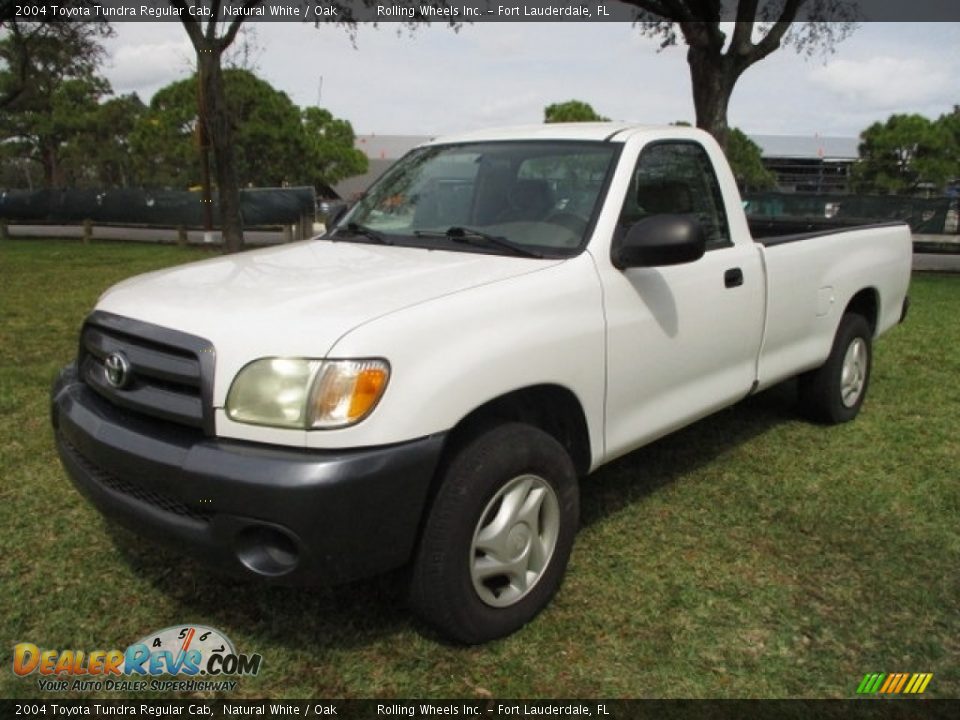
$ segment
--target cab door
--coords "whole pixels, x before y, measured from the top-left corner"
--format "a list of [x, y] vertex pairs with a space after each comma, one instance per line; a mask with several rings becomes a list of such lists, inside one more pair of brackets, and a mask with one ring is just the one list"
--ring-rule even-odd
[[637, 159], [615, 233], [622, 234], [636, 221], [657, 214], [683, 215], [700, 222], [706, 237], [706, 252], [699, 260], [679, 265], [618, 270], [611, 265], [602, 270], [605, 293], [608, 383], [606, 410], [606, 455], [615, 457], [747, 396], [754, 382], [764, 323], [765, 281], [760, 253], [748, 236], [736, 244], [731, 236], [723, 195], [707, 150], [696, 140], [648, 142]]

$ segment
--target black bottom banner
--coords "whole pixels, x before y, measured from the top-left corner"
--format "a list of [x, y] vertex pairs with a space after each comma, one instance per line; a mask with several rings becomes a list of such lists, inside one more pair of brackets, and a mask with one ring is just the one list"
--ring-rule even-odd
[[960, 700], [919, 699], [809, 700], [504, 700], [411, 700], [403, 699], [381, 700], [105, 700], [40, 700], [0, 700], [0, 718], [68, 718], [83, 717], [170, 718], [323, 717], [363, 720], [406, 718], [488, 718], [498, 720], [509, 718], [528, 720], [539, 718], [596, 718], [600, 720], [701, 720], [751, 720], [803, 718], [826, 718], [894, 720], [960, 719]]

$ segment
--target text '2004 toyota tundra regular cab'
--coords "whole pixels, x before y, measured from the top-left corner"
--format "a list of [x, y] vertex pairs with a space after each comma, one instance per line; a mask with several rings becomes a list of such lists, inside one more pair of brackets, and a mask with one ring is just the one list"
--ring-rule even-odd
[[627, 452], [787, 378], [800, 375], [801, 401], [812, 416], [831, 424], [852, 419], [861, 408], [870, 378], [872, 340], [901, 320], [906, 310], [911, 248], [909, 230], [900, 224], [756, 240], [750, 232], [734, 179], [719, 146], [701, 130], [605, 124], [544, 125], [475, 133], [428, 142], [398, 161], [323, 238], [200, 262], [132, 278], [106, 291], [82, 327], [77, 361], [63, 370], [52, 391], [52, 419], [61, 460], [73, 481], [106, 516], [229, 571], [291, 583], [340, 582], [406, 565], [413, 609], [444, 634], [470, 644], [516, 631], [547, 604], [560, 585], [578, 524], [578, 479]]

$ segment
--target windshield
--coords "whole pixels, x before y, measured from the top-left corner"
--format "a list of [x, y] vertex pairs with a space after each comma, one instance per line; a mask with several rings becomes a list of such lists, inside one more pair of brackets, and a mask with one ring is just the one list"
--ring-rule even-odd
[[513, 141], [431, 146], [419, 148], [406, 155], [378, 180], [339, 224], [332, 237], [336, 239], [541, 257], [567, 257], [582, 251], [598, 209], [600, 195], [621, 146], [602, 142], [541, 141], [519, 142]]

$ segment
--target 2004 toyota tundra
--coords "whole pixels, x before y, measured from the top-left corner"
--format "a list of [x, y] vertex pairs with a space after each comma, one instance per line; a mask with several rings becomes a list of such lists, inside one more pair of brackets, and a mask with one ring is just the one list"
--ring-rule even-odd
[[836, 424], [856, 417], [868, 388], [873, 340], [901, 320], [906, 310], [912, 240], [904, 224], [762, 238], [751, 236], [733, 176], [717, 143], [697, 129], [604, 124], [544, 125], [475, 133], [428, 142], [397, 162], [324, 238], [199, 262], [130, 279], [106, 291], [82, 327], [77, 361], [63, 370], [52, 391], [52, 417], [59, 453], [71, 479], [105, 515], [229, 571], [287, 582], [339, 582], [407, 565], [412, 607], [443, 633], [464, 642], [482, 642], [517, 630], [547, 604], [561, 582], [578, 524], [578, 480], [614, 458], [784, 379], [799, 375], [802, 405], [819, 420]]

